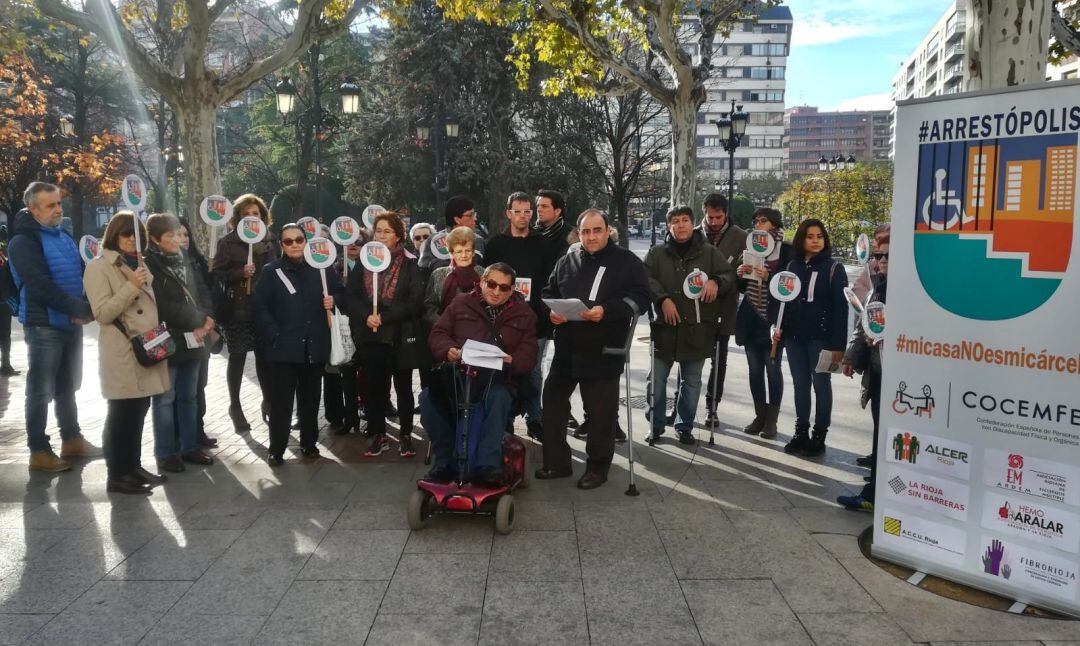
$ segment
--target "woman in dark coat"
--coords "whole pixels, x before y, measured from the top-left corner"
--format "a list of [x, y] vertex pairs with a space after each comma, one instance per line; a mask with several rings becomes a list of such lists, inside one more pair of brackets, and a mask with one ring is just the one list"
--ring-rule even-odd
[[197, 395], [199, 371], [207, 352], [205, 344], [214, 332], [214, 321], [210, 315], [210, 299], [206, 287], [181, 250], [178, 233], [182, 228], [178, 219], [170, 213], [156, 213], [146, 220], [149, 239], [145, 254], [145, 263], [153, 277], [153, 288], [161, 321], [165, 323], [178, 348], [169, 359], [170, 389], [152, 399], [152, 413], [155, 441], [155, 455], [160, 469], [171, 472], [185, 471], [184, 462], [206, 465], [213, 464], [213, 459], [198, 446], [198, 410]]
[[249, 245], [240, 239], [235, 229], [242, 218], [248, 216], [260, 217], [268, 229], [273, 222], [264, 201], [252, 194], [244, 194], [234, 202], [230, 225], [233, 230], [219, 241], [213, 264], [212, 270], [224, 284], [228, 297], [227, 304], [218, 315], [223, 324], [229, 354], [227, 372], [227, 382], [230, 400], [229, 414], [237, 433], [248, 432], [251, 428], [242, 408], [240, 393], [247, 353], [254, 352], [257, 376], [263, 393], [261, 409], [263, 420], [268, 420], [269, 402], [262, 384], [266, 378], [266, 359], [256, 346], [256, 328], [251, 309], [252, 292], [265, 265], [279, 257], [273, 234], [269, 233], [263, 241], [253, 246], [252, 263], [248, 264]]
[[[185, 254], [192, 268], [205, 285], [209, 286], [212, 279], [209, 268], [209, 263], [198, 248], [190, 225], [185, 218], [179, 218], [181, 228], [178, 233], [181, 252]], [[217, 440], [208, 436], [205, 431], [204, 417], [207, 409], [205, 394], [205, 388], [208, 382], [209, 352], [201, 362], [198, 381], [197, 402], [198, 418], [197, 422], [198, 430], [198, 445], [205, 448], [215, 448], [218, 444]], [[216, 312], [211, 313], [216, 316]]]
[[265, 389], [270, 405], [269, 417], [270, 441], [267, 461], [272, 466], [280, 466], [287, 446], [294, 399], [297, 403], [301, 450], [303, 457], [316, 458], [320, 455], [317, 445], [320, 385], [323, 369], [330, 356], [330, 331], [326, 314], [334, 307], [334, 295], [341, 295], [342, 287], [333, 271], [326, 271], [328, 296], [323, 295], [320, 271], [310, 266], [304, 259], [305, 233], [298, 225], [288, 224], [282, 227], [280, 235], [283, 257], [268, 264], [257, 282], [251, 305], [260, 343], [267, 356]]
[[411, 376], [415, 366], [416, 338], [414, 322], [421, 308], [424, 285], [416, 261], [404, 248], [405, 228], [400, 216], [392, 211], [375, 216], [373, 237], [391, 250], [390, 266], [378, 276], [378, 314], [372, 311], [373, 274], [366, 269], [360, 268], [350, 274], [346, 291], [348, 311], [359, 364], [365, 375], [365, 380], [368, 433], [373, 437], [366, 455], [374, 458], [387, 449], [386, 432], [386, 384], [388, 375], [392, 377], [397, 395], [400, 427], [400, 453], [402, 457], [413, 457], [415, 453], [411, 439], [413, 424], [414, 402]]

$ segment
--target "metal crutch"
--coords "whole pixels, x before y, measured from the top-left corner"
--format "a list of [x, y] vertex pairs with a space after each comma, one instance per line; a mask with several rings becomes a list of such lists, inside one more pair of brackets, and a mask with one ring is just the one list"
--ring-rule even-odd
[[[631, 405], [630, 368], [630, 352], [636, 328], [637, 318], [630, 320], [626, 343], [623, 348], [607, 348], [603, 349], [603, 354], [623, 354], [625, 358], [625, 367], [624, 371], [625, 383], [625, 406], [627, 418], [627, 449], [629, 468], [629, 485], [624, 495], [631, 496], [641, 495], [636, 486], [634, 471], [633, 433]], [[652, 337], [650, 332], [650, 349], [651, 347]]]
[[715, 424], [711, 423], [709, 425], [710, 433], [708, 445], [715, 446], [714, 437], [715, 429], [719, 424], [719, 419], [716, 413], [719, 406], [716, 396], [717, 387], [719, 379], [719, 371], [717, 367], [720, 353], [719, 338], [714, 343], [714, 353], [712, 369], [712, 401], [714, 409], [713, 414], [715, 418]]

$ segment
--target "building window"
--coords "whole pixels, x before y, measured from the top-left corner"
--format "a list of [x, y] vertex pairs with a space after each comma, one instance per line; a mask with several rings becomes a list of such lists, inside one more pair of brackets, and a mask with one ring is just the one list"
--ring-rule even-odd
[[698, 147], [720, 147], [720, 141], [719, 137], [705, 136], [698, 136]]
[[770, 125], [781, 126], [783, 125], [783, 112], [752, 112], [750, 115], [749, 125], [766, 126]]
[[785, 67], [764, 66], [766, 67], [750, 67], [749, 77], [753, 79], [763, 80], [778, 79], [785, 79]]
[[756, 56], [786, 56], [786, 44], [760, 43], [756, 43], [749, 45], [745, 45], [744, 54]]
[[742, 96], [744, 101], [759, 102], [778, 102], [782, 103], [784, 99], [782, 91], [743, 91]]

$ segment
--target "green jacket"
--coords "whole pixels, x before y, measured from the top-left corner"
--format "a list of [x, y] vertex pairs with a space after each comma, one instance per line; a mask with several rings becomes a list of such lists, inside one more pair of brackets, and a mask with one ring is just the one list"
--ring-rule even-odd
[[[674, 241], [669, 234], [664, 244], [651, 248], [645, 259], [651, 295], [657, 314], [652, 330], [656, 356], [667, 361], [692, 361], [712, 357], [720, 318], [737, 301], [736, 278], [734, 270], [717, 248], [706, 243], [702, 232], [695, 230], [691, 239], [689, 251], [681, 258], [676, 254]], [[718, 285], [718, 298], [711, 303], [699, 302], [702, 323], [698, 323], [694, 302], [684, 294], [683, 285], [687, 276], [695, 269], [699, 269]], [[676, 306], [682, 322], [676, 326], [670, 326], [663, 319], [662, 302], [670, 298]]]
[[[742, 263], [742, 256], [746, 246], [747, 232], [729, 220], [729, 225], [715, 246], [719, 249], [723, 257], [731, 267], [736, 268]], [[736, 312], [738, 303], [738, 296], [728, 301], [721, 313], [721, 319], [719, 329], [719, 334], [726, 335], [731, 335], [735, 333]], [[705, 224], [704, 219], [698, 228], [705, 235]], [[708, 240], [707, 234], [704, 239]]]

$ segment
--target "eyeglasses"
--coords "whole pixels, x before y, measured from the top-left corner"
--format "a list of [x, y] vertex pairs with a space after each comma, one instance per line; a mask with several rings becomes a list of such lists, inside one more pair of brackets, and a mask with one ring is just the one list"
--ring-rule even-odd
[[430, 238], [430, 234], [426, 235], [418, 235], [413, 237], [414, 242], [422, 242]]
[[758, 217], [753, 221], [757, 224], [763, 224], [768, 223], [770, 222], [769, 218], [765, 217]]
[[128, 230], [123, 230], [118, 233], [119, 237], [132, 237], [134, 236], [134, 232], [133, 228]]
[[514, 287], [510, 284], [503, 284], [493, 280], [488, 279], [484, 281], [487, 288], [493, 290], [497, 290], [503, 293], [507, 293], [511, 291]]
[[281, 240], [282, 246], [286, 246], [301, 245], [305, 243], [306, 237], [301, 236], [296, 238], [282, 238]]
[[886, 253], [874, 253], [873, 256], [874, 259], [879, 261], [885, 259], [883, 260], [888, 260], [890, 254]]

